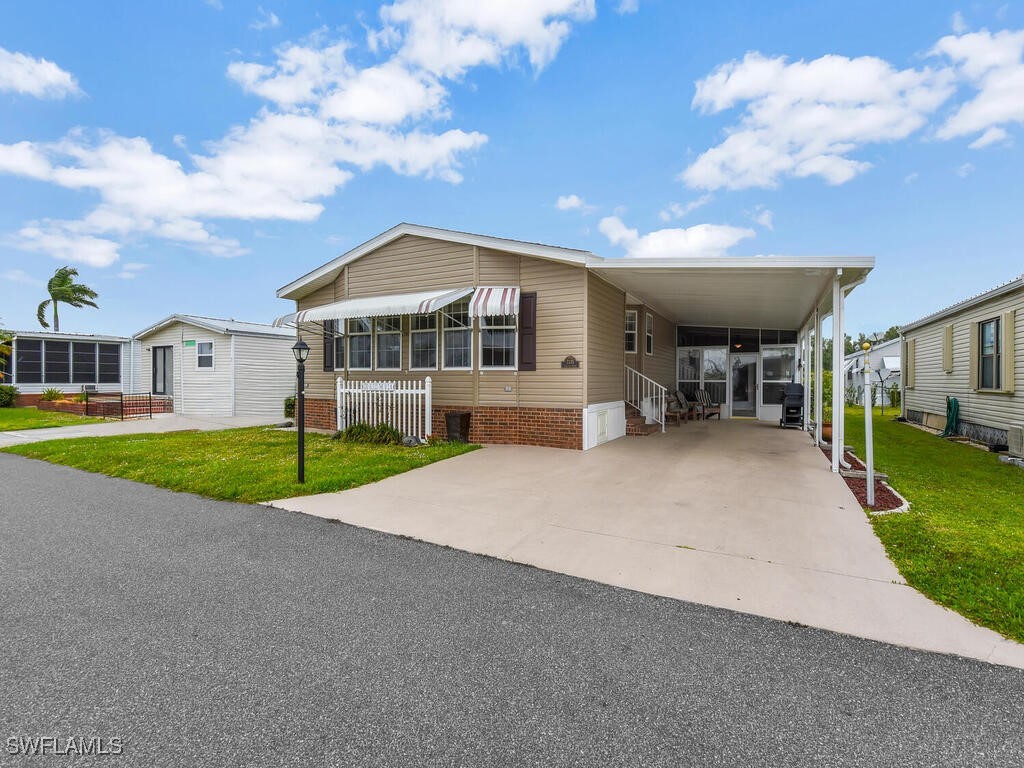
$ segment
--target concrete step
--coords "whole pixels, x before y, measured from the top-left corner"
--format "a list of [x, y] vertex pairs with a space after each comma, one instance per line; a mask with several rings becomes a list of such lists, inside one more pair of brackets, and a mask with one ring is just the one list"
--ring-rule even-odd
[[643, 423], [639, 424], [631, 424], [627, 423], [626, 432], [626, 436], [647, 436], [656, 432], [660, 431], [660, 425], [656, 424], [647, 424]]

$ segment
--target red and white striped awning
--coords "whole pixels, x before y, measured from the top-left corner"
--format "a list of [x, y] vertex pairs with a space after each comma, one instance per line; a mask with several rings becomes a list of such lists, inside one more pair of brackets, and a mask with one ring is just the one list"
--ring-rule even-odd
[[513, 286], [481, 286], [476, 289], [470, 302], [470, 317], [476, 317], [510, 315], [518, 315], [520, 288]]
[[422, 314], [434, 312], [472, 293], [472, 288], [438, 290], [416, 293], [354, 298], [319, 306], [289, 314], [278, 318], [274, 322], [274, 326], [292, 326], [302, 323], [322, 323], [329, 320], [342, 320], [369, 317]]

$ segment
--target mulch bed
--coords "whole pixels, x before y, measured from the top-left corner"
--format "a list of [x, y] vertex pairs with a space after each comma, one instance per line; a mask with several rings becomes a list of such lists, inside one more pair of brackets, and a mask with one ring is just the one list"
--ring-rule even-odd
[[[893, 510], [902, 506], [905, 501], [880, 480], [875, 479], [875, 503], [872, 507], [867, 505], [867, 482], [866, 478], [844, 477], [845, 481], [863, 508], [876, 512], [881, 512]], [[847, 451], [844, 456], [846, 462], [854, 469], [865, 470], [866, 466], [856, 457]], [[822, 448], [822, 453], [831, 461], [831, 448]]]

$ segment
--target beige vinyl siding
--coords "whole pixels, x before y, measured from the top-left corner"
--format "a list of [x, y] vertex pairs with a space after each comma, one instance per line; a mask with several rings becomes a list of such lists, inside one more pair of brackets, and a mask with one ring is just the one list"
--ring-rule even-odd
[[674, 324], [656, 312], [648, 308], [654, 314], [655, 322], [654, 355], [646, 357], [644, 374], [650, 378], [666, 387], [671, 391], [676, 388], [676, 328]]
[[474, 285], [474, 254], [472, 246], [412, 236], [404, 236], [368, 254], [348, 265], [348, 297], [375, 296], [447, 288], [469, 287]]
[[[232, 366], [230, 337], [185, 323], [178, 322], [145, 337], [142, 341], [142, 380], [147, 391], [152, 391], [152, 347], [173, 346], [174, 411], [179, 414], [203, 416], [232, 416]], [[214, 366], [212, 370], [198, 368], [197, 359], [198, 342], [212, 341], [214, 345]], [[196, 346], [185, 347], [183, 341], [192, 340], [197, 342]]]
[[[519, 404], [531, 407], [582, 408], [584, 404], [583, 379], [585, 360], [583, 345], [585, 282], [586, 271], [583, 267], [526, 257], [522, 257], [520, 264], [521, 291], [537, 293], [537, 371], [519, 373]], [[562, 360], [571, 355], [581, 362], [581, 368], [561, 368]]]
[[587, 366], [587, 404], [621, 401], [624, 396], [624, 367], [625, 363], [624, 336], [625, 294], [595, 275], [587, 274], [587, 353], [584, 361]]
[[519, 267], [520, 257], [510, 254], [483, 248], [479, 248], [478, 253], [478, 278], [475, 285], [519, 285]]
[[[908, 344], [916, 347], [916, 363], [914, 373], [914, 386], [905, 390], [906, 408], [944, 417], [946, 409], [945, 399], [948, 394], [960, 400], [960, 420], [1005, 430], [1009, 424], [1024, 423], [1024, 397], [1020, 380], [1020, 372], [1024, 363], [1024, 334], [1021, 329], [1024, 312], [1024, 291], [1017, 291], [965, 309], [956, 315], [907, 332], [905, 336]], [[972, 387], [977, 378], [976, 367], [972, 363], [972, 347], [977, 350], [976, 336], [978, 323], [993, 318], [1003, 319], [1006, 312], [1013, 312], [1015, 320], [1014, 355], [1015, 380], [1012, 394], [978, 391]], [[946, 325], [952, 325], [952, 372], [943, 371], [943, 339]], [[1004, 387], [1010, 383], [1004, 380]], [[977, 360], [976, 350], [973, 359]]]
[[296, 392], [296, 364], [291, 350], [294, 340], [289, 337], [268, 337], [235, 335], [234, 340], [235, 371], [234, 382], [235, 415], [274, 418], [283, 418], [284, 399]]
[[480, 369], [479, 326], [473, 330], [473, 371], [409, 371], [410, 347], [410, 318], [402, 318], [403, 371], [323, 371], [323, 342], [321, 333], [314, 326], [303, 327], [301, 335], [311, 347], [307, 369], [307, 396], [333, 400], [337, 375], [353, 380], [421, 380], [428, 375], [432, 378], [435, 405], [479, 405], [583, 408], [583, 369], [562, 369], [562, 360], [570, 354], [585, 363], [583, 344], [583, 323], [585, 271], [582, 267], [501, 252], [407, 235], [349, 264], [335, 282], [297, 301], [297, 309], [306, 309], [346, 298], [482, 285], [520, 285], [522, 292], [537, 292], [537, 370], [529, 372]]

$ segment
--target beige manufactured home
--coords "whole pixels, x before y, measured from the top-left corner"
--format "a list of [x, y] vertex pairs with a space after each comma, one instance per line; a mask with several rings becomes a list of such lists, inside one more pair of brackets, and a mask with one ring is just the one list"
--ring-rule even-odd
[[1024, 311], [1024, 275], [1009, 282], [902, 327], [903, 385], [903, 406], [906, 419], [936, 428], [945, 427], [947, 397], [957, 398], [959, 405], [960, 433], [987, 443], [1006, 444], [1008, 428], [1024, 423], [1024, 396], [1018, 383], [1024, 365], [1024, 334], [1018, 330]]
[[836, 303], [841, 308], [846, 294], [865, 279], [874, 262], [868, 257], [779, 257], [648, 259], [603, 258], [586, 251], [402, 223], [279, 289], [278, 297], [295, 301], [295, 311], [276, 322], [296, 329], [312, 349], [307, 366], [307, 424], [334, 429], [349, 419], [339, 393], [361, 388], [405, 387], [429, 377], [432, 389], [430, 420], [434, 434], [444, 434], [446, 412], [469, 411], [473, 441], [527, 444], [587, 449], [626, 434], [627, 413], [638, 413], [662, 429], [669, 392], [707, 390], [724, 407], [724, 416], [778, 421], [783, 384], [808, 378], [812, 333]]

